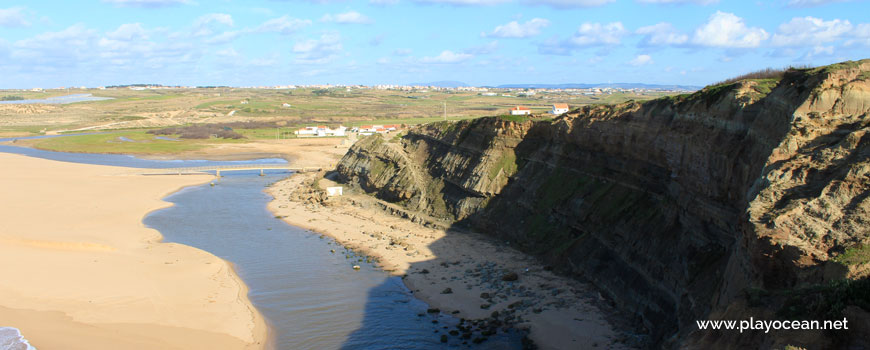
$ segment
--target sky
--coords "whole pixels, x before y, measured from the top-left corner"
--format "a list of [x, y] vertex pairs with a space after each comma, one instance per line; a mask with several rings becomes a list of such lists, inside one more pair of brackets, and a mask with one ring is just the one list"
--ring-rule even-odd
[[758, 69], [810, 65], [814, 66], [870, 57], [870, 0], [443, 0], [127, 0], [15, 1], [0, 0], [0, 88], [19, 88], [132, 84], [262, 86], [297, 84], [403, 84], [450, 80], [480, 86], [520, 83], [632, 83], [704, 85]]

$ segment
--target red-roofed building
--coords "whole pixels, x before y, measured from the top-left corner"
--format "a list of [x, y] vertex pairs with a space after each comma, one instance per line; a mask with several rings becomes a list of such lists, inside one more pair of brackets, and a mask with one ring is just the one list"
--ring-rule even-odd
[[510, 110], [512, 116], [513, 115], [530, 115], [531, 113], [530, 109], [526, 107], [520, 106], [516, 106]]
[[553, 104], [553, 108], [551, 112], [552, 114], [556, 115], [560, 115], [568, 112], [569, 108], [568, 104]]

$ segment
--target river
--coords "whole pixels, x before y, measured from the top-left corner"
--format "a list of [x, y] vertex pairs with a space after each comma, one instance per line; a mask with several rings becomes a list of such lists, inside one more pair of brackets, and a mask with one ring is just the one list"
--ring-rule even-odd
[[[331, 239], [287, 224], [273, 216], [265, 207], [272, 197], [262, 191], [270, 184], [292, 175], [282, 171], [266, 171], [265, 176], [258, 176], [258, 171], [225, 172], [215, 186], [205, 185], [188, 187], [166, 198], [176, 205], [152, 213], [143, 220], [145, 224], [160, 231], [165, 241], [181, 243], [205, 250], [234, 264], [237, 273], [249, 288], [249, 298], [270, 325], [269, 349], [434, 349], [453, 348], [494, 349], [520, 349], [522, 335], [516, 332], [498, 335], [481, 344], [463, 344], [455, 337], [450, 337], [449, 343], [441, 343], [441, 335], [460, 321], [448, 315], [426, 313], [429, 306], [414, 297], [399, 278], [391, 276], [366, 259], [346, 250]], [[204, 161], [156, 161], [121, 155], [81, 154], [43, 151], [0, 144], [0, 151], [62, 161], [143, 168], [160, 168], [253, 163], [276, 163], [285, 161], [281, 159], [224, 162]], [[352, 265], [360, 265], [360, 270], [353, 270]]]

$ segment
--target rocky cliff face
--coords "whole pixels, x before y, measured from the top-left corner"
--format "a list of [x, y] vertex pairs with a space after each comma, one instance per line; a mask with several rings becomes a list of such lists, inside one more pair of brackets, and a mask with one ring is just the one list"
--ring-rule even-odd
[[[585, 277], [606, 292], [623, 310], [636, 315], [657, 345], [699, 345], [705, 340], [689, 336], [697, 320], [714, 314], [741, 315], [725, 312], [744, 300], [747, 290], [784, 290], [846, 278], [868, 276], [870, 255], [870, 198], [870, 59], [814, 69], [787, 71], [781, 79], [750, 80], [706, 88], [698, 93], [638, 103], [585, 107], [552, 120], [507, 121], [497, 117], [420, 126], [393, 140], [373, 136], [355, 144], [336, 167], [340, 179], [386, 200], [456, 225], [470, 227], [508, 241], [528, 252], [539, 255], [567, 273]], [[759, 340], [774, 347], [780, 340]], [[827, 339], [806, 341], [829, 345]]]

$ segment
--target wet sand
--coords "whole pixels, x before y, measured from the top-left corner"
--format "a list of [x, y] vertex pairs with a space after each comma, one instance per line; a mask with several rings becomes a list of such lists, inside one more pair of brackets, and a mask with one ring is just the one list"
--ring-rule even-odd
[[[383, 269], [403, 278], [406, 285], [421, 299], [442, 312], [469, 319], [491, 318], [497, 310], [499, 319], [529, 330], [529, 337], [542, 349], [629, 348], [627, 336], [617, 331], [620, 320], [596, 291], [583, 283], [554, 274], [533, 258], [480, 234], [427, 227], [389, 213], [384, 208], [398, 209], [364, 194], [347, 192], [341, 197], [334, 197], [321, 201], [311, 189], [318, 173], [302, 173], [272, 185], [267, 191], [276, 198], [268, 205], [271, 211], [292, 225], [330, 236], [346, 247], [378, 258]], [[319, 179], [316, 186], [322, 188], [329, 185], [329, 180]], [[504, 276], [516, 273], [516, 281], [503, 281]]]
[[228, 263], [207, 252], [180, 244], [162, 243], [159, 232], [143, 227], [142, 218], [151, 211], [168, 206], [161, 198], [183, 187], [208, 182], [212, 176], [140, 176], [137, 169], [68, 163], [0, 153], [0, 275], [0, 326], [17, 327], [32, 345], [42, 350], [63, 349], [262, 349], [266, 334], [266, 324], [247, 299], [247, 291]]

